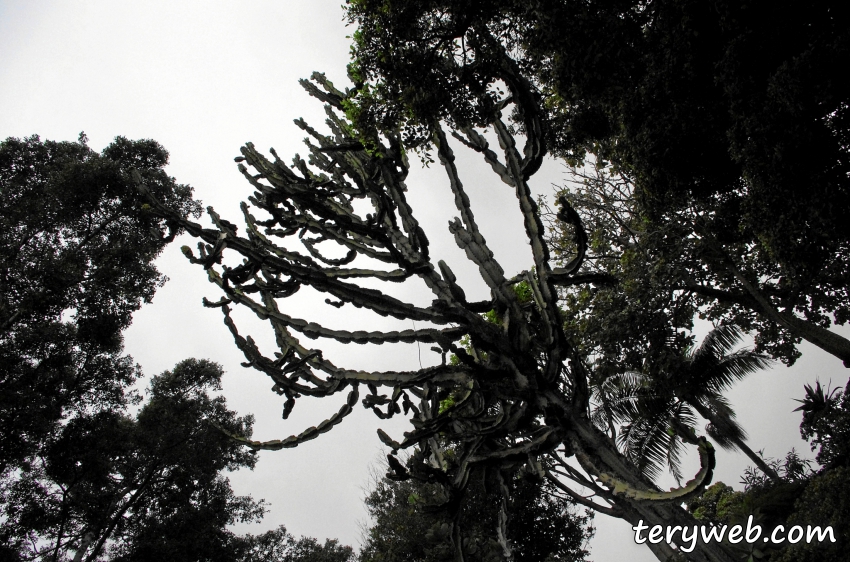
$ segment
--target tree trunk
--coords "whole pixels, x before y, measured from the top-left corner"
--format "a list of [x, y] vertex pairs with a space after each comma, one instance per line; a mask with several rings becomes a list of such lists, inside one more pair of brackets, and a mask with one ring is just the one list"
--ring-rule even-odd
[[85, 553], [88, 547], [95, 538], [95, 534], [91, 531], [88, 531], [84, 536], [77, 551], [76, 552], [74, 557], [73, 562], [81, 562]]
[[799, 318], [791, 312], [782, 312], [776, 309], [767, 297], [741, 272], [733, 261], [717, 241], [710, 236], [698, 230], [703, 237], [719, 254], [722, 262], [725, 267], [741, 284], [744, 289], [755, 302], [751, 304], [752, 309], [764, 315], [787, 329], [793, 334], [811, 343], [842, 360], [845, 367], [850, 369], [850, 340], [836, 334], [811, 322]]
[[[733, 442], [738, 449], [751, 459], [760, 470], [771, 479], [777, 482], [781, 480], [777, 472], [768, 465], [761, 456], [754, 452], [742, 439], [735, 435], [725, 435], [725, 437]], [[725, 425], [707, 408], [695, 401], [687, 403], [695, 408], [698, 413], [717, 428], [723, 427]]]
[[750, 458], [763, 473], [776, 482], [782, 481], [780, 475], [768, 465], [761, 456], [756, 453], [742, 440], [734, 436], [730, 438], [735, 444], [737, 448]]

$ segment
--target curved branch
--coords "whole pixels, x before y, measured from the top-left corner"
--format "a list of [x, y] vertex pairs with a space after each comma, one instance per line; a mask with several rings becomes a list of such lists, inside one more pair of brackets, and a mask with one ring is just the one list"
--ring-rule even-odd
[[616, 507], [609, 507], [598, 504], [579, 494], [558, 480], [559, 479], [548, 471], [546, 471], [546, 478], [559, 489], [567, 494], [573, 501], [600, 513], [618, 518], [622, 517], [622, 510]]
[[590, 472], [616, 496], [637, 500], [666, 501], [682, 501], [693, 494], [698, 493], [711, 482], [716, 462], [714, 448], [704, 437], [698, 437], [698, 448], [700, 460], [700, 468], [695, 477], [682, 486], [672, 489], [667, 492], [637, 488], [611, 474], [598, 470], [583, 452], [576, 452], [576, 456], [582, 462], [582, 466]]
[[232, 439], [254, 450], [279, 450], [285, 448], [293, 448], [307, 441], [314, 439], [320, 435], [329, 431], [351, 413], [353, 405], [357, 402], [359, 395], [356, 382], [347, 398], [346, 403], [333, 415], [316, 426], [311, 426], [298, 435], [292, 435], [282, 440], [260, 441], [254, 441], [228, 431], [219, 424], [213, 421], [208, 422]]

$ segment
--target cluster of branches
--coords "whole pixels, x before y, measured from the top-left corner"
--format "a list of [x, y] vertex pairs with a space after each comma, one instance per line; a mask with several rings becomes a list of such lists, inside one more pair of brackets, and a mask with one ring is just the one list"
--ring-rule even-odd
[[[490, 299], [471, 303], [447, 263], [430, 259], [429, 243], [406, 198], [408, 165], [399, 133], [372, 137], [366, 147], [343, 116], [347, 95], [317, 73], [312, 82], [301, 82], [309, 93], [326, 103], [330, 135], [321, 134], [302, 121], [295, 121], [310, 137], [308, 162], [297, 156], [289, 167], [275, 155], [269, 160], [249, 144], [243, 147], [239, 168], [256, 191], [242, 207], [247, 233], [240, 237], [235, 226], [208, 208], [214, 229], [174, 217], [188, 233], [200, 238], [198, 256], [187, 246], [182, 250], [192, 262], [202, 266], [225, 296], [205, 305], [219, 308], [248, 365], [268, 375], [284, 401], [284, 418], [300, 396], [327, 397], [348, 391], [347, 398], [336, 415], [296, 435], [266, 443], [240, 439], [254, 449], [278, 449], [296, 446], [331, 429], [348, 415], [359, 398], [361, 384], [369, 388], [362, 404], [384, 419], [405, 412], [413, 427], [399, 441], [379, 430], [380, 439], [394, 451], [389, 460], [393, 479], [412, 478], [441, 486], [438, 504], [457, 515], [470, 474], [478, 470], [503, 478], [521, 469], [547, 478], [573, 501], [631, 522], [694, 524], [680, 503], [710, 483], [715, 452], [708, 440], [687, 427], [679, 427], [680, 437], [698, 451], [701, 469], [693, 479], [672, 491], [662, 491], [632, 463], [591, 419], [591, 392], [585, 360], [567, 339], [558, 302], [558, 288], [594, 280], [579, 273], [588, 241], [578, 215], [565, 198], [560, 201], [559, 219], [573, 226], [576, 255], [563, 267], [552, 267], [540, 211], [528, 186], [545, 153], [528, 85], [515, 76], [506, 82], [517, 91], [493, 104], [490, 124], [502, 150], [497, 155], [482, 134], [467, 126], [451, 133], [456, 140], [481, 154], [502, 182], [514, 190], [531, 251], [529, 269], [509, 277], [500, 266], [477, 225], [457, 169], [448, 137], [438, 124], [432, 128], [432, 143], [445, 171], [459, 217], [450, 222], [449, 229], [490, 290]], [[408, 341], [429, 344], [443, 358], [440, 365], [405, 372], [351, 370], [323, 358], [321, 349], [306, 348], [296, 334], [312, 339], [331, 339], [345, 343], [389, 344]], [[302, 285], [330, 295], [333, 306], [355, 306], [383, 316], [427, 322], [431, 327], [399, 331], [350, 331], [334, 329], [283, 313], [278, 300], [292, 297]], [[231, 316], [232, 305], [241, 305], [272, 325], [279, 351], [272, 358], [263, 354], [253, 340], [240, 334]], [[357, 282], [362, 279], [401, 283], [413, 278], [422, 280], [435, 297], [430, 306], [415, 306]], [[510, 106], [529, 121], [523, 152], [500, 113]], [[725, 561], [733, 559], [720, 545], [706, 544], [690, 555], [694, 560]], [[505, 558], [512, 554], [506, 537], [508, 488], [503, 485], [503, 506], [497, 532]], [[465, 559], [462, 531], [455, 516], [450, 534], [456, 559]], [[676, 555], [673, 545], [651, 545], [660, 558]], [[532, 298], [521, 299], [515, 286], [525, 282]], [[403, 448], [412, 451], [405, 465], [394, 456]], [[170, 217], [167, 207], [152, 200], [156, 212]], [[331, 257], [327, 248], [343, 248], [345, 257]], [[240, 255], [241, 264], [226, 261], [227, 251]], [[581, 495], [581, 489], [589, 489], [596, 500]]]
[[[590, 242], [585, 262], [601, 279], [595, 288], [576, 288], [562, 293], [568, 328], [585, 356], [592, 358], [592, 386], [604, 407], [598, 414], [612, 414], [632, 432], [619, 435], [635, 462], [655, 474], [664, 456], [673, 474], [678, 476], [677, 437], [665, 434], [669, 424], [662, 420], [673, 417], [694, 425], [693, 409], [711, 423], [708, 430], [717, 443], [742, 450], [766, 475], [777, 476], [744, 442], [746, 435], [722, 394], [736, 381], [769, 364], [769, 355], [792, 364], [799, 354], [795, 346], [802, 337], [841, 359], [848, 340], [824, 327], [831, 311], [841, 322], [846, 300], [835, 272], [845, 267], [840, 253], [824, 264], [820, 274], [803, 287], [792, 275], [793, 265], [772, 259], [764, 248], [728, 231], [734, 213], [722, 202], [691, 201], [687, 209], [666, 208], [666, 220], [648, 220], [646, 208], [639, 203], [634, 182], [624, 171], [598, 164], [570, 170], [571, 184], [560, 193], [572, 203], [585, 226]], [[554, 253], [568, 261], [572, 250], [572, 230], [563, 228], [550, 211], [548, 221]], [[696, 315], [720, 325], [695, 351], [692, 333]], [[754, 332], [756, 350], [732, 352], [745, 330]], [[641, 417], [644, 431], [629, 422]], [[639, 417], [636, 402], [645, 410]], [[610, 435], [617, 435], [612, 424]]]
[[[214, 229], [183, 220], [178, 224], [200, 239], [199, 255], [183, 250], [225, 294], [216, 303], [248, 363], [273, 379], [287, 416], [299, 397], [349, 393], [337, 414], [299, 434], [266, 443], [244, 441], [253, 448], [291, 448], [328, 431], [352, 411], [363, 383], [369, 390], [362, 403], [384, 419], [404, 412], [414, 427], [397, 440], [383, 432], [393, 479], [417, 479], [442, 489], [433, 499], [454, 516], [449, 534], [457, 560], [468, 555], [457, 518], [470, 475], [481, 471], [505, 481], [519, 470], [545, 477], [571, 500], [633, 523], [691, 525], [695, 521], [679, 505], [710, 482], [714, 461], [712, 444], [695, 433], [696, 413], [711, 423], [706, 432], [720, 445], [741, 448], [759, 464], [723, 395], [734, 382], [768, 363], [765, 354], [733, 351], [743, 331], [756, 330], [758, 351], [792, 363], [803, 338], [847, 362], [849, 342], [827, 328], [847, 320], [847, 91], [819, 61], [848, 59], [846, 13], [823, 1], [802, 12], [792, 1], [769, 6], [779, 15], [766, 24], [755, 7], [732, 2], [629, 1], [613, 3], [537, 0], [401, 2], [351, 0], [346, 14], [358, 26], [349, 73], [356, 86], [342, 93], [319, 74], [305, 88], [327, 104], [329, 136], [297, 122], [309, 135], [310, 157], [287, 166], [272, 150], [272, 161], [248, 144], [239, 166], [256, 191], [249, 201], [263, 216], [243, 205], [246, 234], [210, 210]], [[471, 302], [448, 264], [430, 257], [429, 243], [405, 195], [409, 147], [434, 152], [444, 168], [458, 215], [448, 228], [491, 292], [488, 300]], [[531, 252], [527, 271], [506, 275], [477, 226], [449, 144], [456, 141], [479, 153], [515, 195]], [[595, 191], [561, 197], [554, 227], [563, 234], [547, 240], [541, 211], [528, 186], [549, 150], [576, 163], [591, 153], [627, 181], [589, 184]], [[338, 366], [302, 343], [298, 336], [373, 344], [428, 343], [441, 357], [440, 365], [406, 372], [361, 371]], [[340, 331], [282, 312], [279, 302], [304, 286], [329, 294], [328, 303], [427, 324], [422, 330]], [[243, 306], [271, 324], [280, 351], [272, 357], [263, 355], [253, 340], [240, 334], [230, 315], [232, 305]], [[698, 450], [702, 467], [694, 479], [668, 493], [658, 490], [651, 479], [661, 462], [676, 472], [683, 443]], [[416, 306], [374, 288], [376, 281], [404, 283], [416, 278], [425, 283], [434, 299], [430, 306]], [[699, 312], [722, 325], [697, 348], [689, 332]], [[732, 560], [737, 556], [722, 545], [698, 543], [691, 560]], [[505, 496], [496, 536], [507, 558], [508, 486], [499, 486]], [[681, 554], [674, 545], [648, 545], [663, 560]], [[499, 151], [489, 147], [482, 126], [498, 139]], [[517, 149], [516, 133], [525, 135], [524, 149]], [[404, 464], [394, 453], [413, 450]]]
[[[737, 326], [744, 331], [753, 332], [757, 351], [791, 365], [800, 355], [797, 345], [803, 339], [847, 363], [850, 341], [829, 328], [831, 323], [845, 324], [848, 313], [846, 240], [835, 239], [832, 250], [793, 261], [780, 260], [762, 241], [736, 227], [737, 207], [746, 196], [744, 190], [719, 196], [691, 199], [680, 205], [641, 202], [634, 178], [621, 169], [597, 162], [581, 169], [570, 168], [571, 181], [561, 194], [569, 199], [585, 223], [592, 245], [587, 259], [595, 270], [608, 275], [609, 287], [619, 284], [618, 292], [632, 302], [657, 300], [662, 292], [670, 295], [663, 303], [655, 301], [650, 310], [665, 311], [668, 326], [689, 329], [696, 314], [715, 323]], [[569, 259], [571, 234], [551, 220], [552, 240], [556, 253], [561, 252]], [[574, 311], [598, 307], [589, 301], [600, 301], [599, 295], [576, 296], [571, 305]], [[585, 341], [601, 342], [596, 337]]]

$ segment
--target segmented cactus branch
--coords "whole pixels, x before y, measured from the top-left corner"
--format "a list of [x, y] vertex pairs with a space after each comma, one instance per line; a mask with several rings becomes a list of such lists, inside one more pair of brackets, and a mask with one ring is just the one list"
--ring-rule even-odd
[[[507, 275], [479, 230], [447, 136], [438, 125], [433, 132], [434, 146], [448, 179], [458, 217], [449, 222], [449, 230], [490, 291], [490, 299], [469, 303], [461, 282], [445, 261], [431, 259], [429, 242], [407, 197], [408, 164], [399, 135], [363, 140], [343, 116], [346, 95], [318, 73], [302, 84], [310, 94], [326, 103], [328, 134], [322, 134], [299, 119], [296, 123], [307, 135], [308, 157], [285, 165], [272, 149], [270, 160], [249, 143], [242, 148], [237, 167], [255, 190], [242, 209], [244, 232], [209, 208], [213, 229], [177, 217], [155, 199], [150, 206], [199, 239], [199, 256], [184, 246], [186, 258], [205, 269], [210, 282], [224, 294], [217, 301], [203, 300], [206, 307], [219, 308], [246, 365], [268, 375], [283, 402], [283, 418], [288, 417], [301, 396], [326, 397], [349, 391], [339, 411], [317, 425], [279, 441], [241, 441], [255, 449], [295, 448], [340, 424], [357, 401], [383, 419], [404, 414], [413, 427], [399, 439], [380, 430], [379, 437], [390, 450], [390, 478], [416, 478], [444, 486], [444, 506], [456, 513], [470, 472], [480, 468], [513, 475], [519, 468], [550, 479], [559, 473], [546, 469], [562, 457], [576, 457], [587, 476], [558, 481], [565, 487], [588, 482], [609, 505], [599, 509], [632, 521], [691, 520], [673, 502], [703, 488], [711, 479], [714, 452], [703, 437], [695, 441], [703, 464], [697, 477], [680, 489], [665, 493], [643, 478], [639, 471], [589, 419], [590, 398], [583, 360], [565, 336], [556, 286], [600, 281], [580, 271], [588, 238], [576, 213], [563, 199], [558, 217], [573, 226], [577, 258], [565, 268], [552, 269], [540, 214], [529, 183], [545, 152], [533, 96], [521, 95], [526, 83], [513, 84], [514, 95], [495, 104], [491, 124], [503, 154], [493, 151], [481, 133], [469, 128], [452, 136], [482, 154], [497, 176], [514, 191], [530, 249], [527, 270]], [[303, 339], [388, 346], [400, 343], [430, 343], [441, 358], [440, 365], [405, 371], [366, 371], [338, 366], [323, 356], [322, 349], [307, 346]], [[280, 304], [306, 287], [327, 295], [326, 303], [335, 308], [355, 307], [379, 316], [426, 323], [425, 327], [399, 330], [348, 330], [326, 327], [320, 318], [299, 318], [282, 311]], [[271, 356], [264, 355], [251, 337], [241, 336], [231, 315], [232, 306], [250, 311], [271, 326], [278, 350]], [[429, 306], [416, 305], [374, 288], [382, 283], [401, 284], [423, 282], [434, 298]], [[526, 118], [526, 145], [522, 152], [499, 113], [513, 103]], [[511, 556], [504, 530], [508, 524], [507, 496], [500, 514], [498, 535], [506, 557]], [[459, 529], [451, 529], [461, 560], [463, 552]], [[394, 455], [403, 448], [411, 452], [405, 466]], [[710, 555], [702, 561], [728, 562], [722, 555]], [[362, 384], [369, 389], [361, 399], [357, 390]]]

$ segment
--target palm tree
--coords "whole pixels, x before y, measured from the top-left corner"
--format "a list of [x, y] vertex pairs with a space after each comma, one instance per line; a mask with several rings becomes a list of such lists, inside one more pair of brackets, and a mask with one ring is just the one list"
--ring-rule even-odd
[[[686, 352], [678, 368], [658, 377], [631, 371], [609, 377], [593, 388], [597, 405], [592, 418], [601, 427], [607, 428], [631, 460], [650, 478], [655, 478], [664, 463], [676, 479], [681, 480], [680, 457], [683, 443], [695, 438], [696, 413], [708, 421], [706, 432], [721, 448], [742, 450], [770, 479], [779, 480], [779, 475], [745, 443], [746, 433], [736, 420], [734, 411], [723, 394], [737, 381], [758, 370], [768, 367], [772, 363], [767, 357], [747, 349], [732, 351], [742, 338], [740, 328], [725, 324], [712, 330], [697, 348]], [[615, 427], [619, 425], [621, 429], [618, 437]]]

